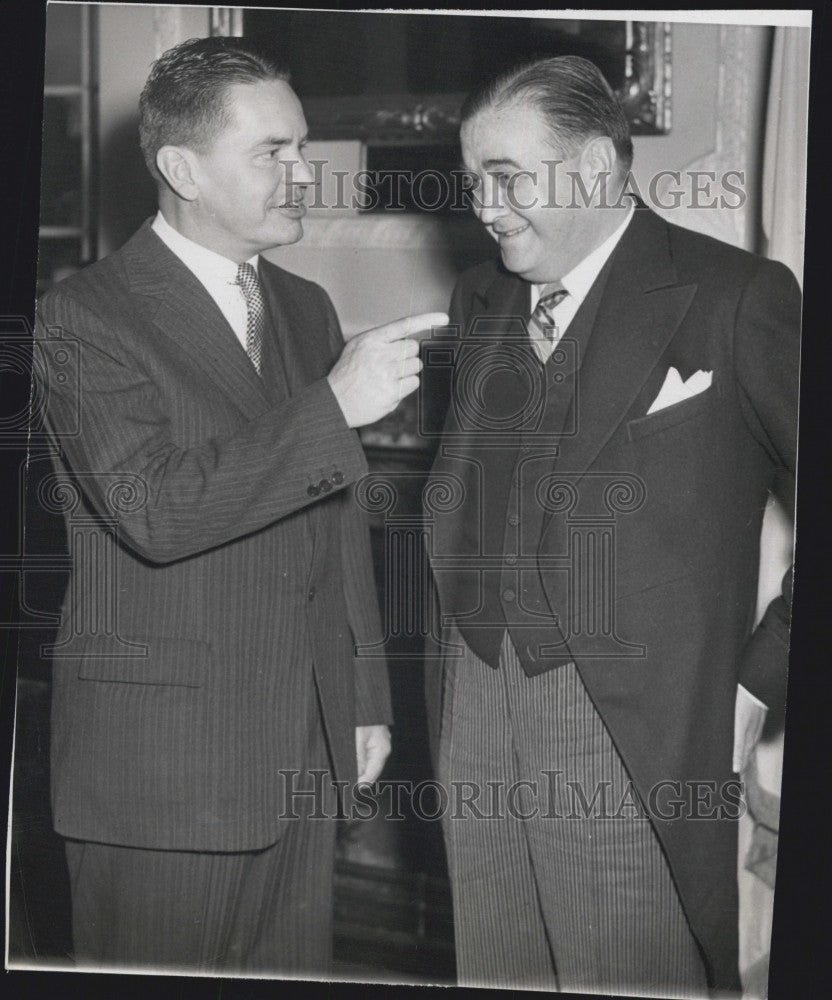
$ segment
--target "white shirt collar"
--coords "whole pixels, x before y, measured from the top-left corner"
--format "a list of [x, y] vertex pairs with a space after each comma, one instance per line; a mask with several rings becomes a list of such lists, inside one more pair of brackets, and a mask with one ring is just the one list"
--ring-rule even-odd
[[[625, 218], [609, 237], [581, 261], [569, 272], [561, 278], [562, 285], [568, 291], [574, 305], [580, 304], [584, 299], [623, 235], [634, 214], [635, 207], [632, 203]], [[539, 299], [543, 285], [536, 285], [536, 298]]]
[[[238, 264], [231, 260], [193, 241], [171, 226], [159, 209], [151, 226], [154, 231], [206, 287], [218, 281], [236, 283]], [[247, 262], [256, 267], [260, 255], [255, 255]]]

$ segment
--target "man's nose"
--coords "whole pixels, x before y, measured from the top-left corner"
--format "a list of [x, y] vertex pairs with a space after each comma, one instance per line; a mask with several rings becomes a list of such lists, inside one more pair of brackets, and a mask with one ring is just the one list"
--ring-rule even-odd
[[482, 186], [481, 195], [474, 207], [475, 213], [483, 224], [487, 226], [506, 214], [508, 210], [505, 204], [502, 190], [497, 183]]
[[315, 183], [317, 178], [314, 169], [307, 159], [305, 154], [301, 152], [297, 168], [297, 173], [293, 183], [300, 185], [310, 185]]
[[304, 187], [315, 184], [317, 179], [314, 169], [303, 153], [300, 153], [297, 160], [288, 161], [286, 167], [286, 182], [287, 186], [298, 187]]

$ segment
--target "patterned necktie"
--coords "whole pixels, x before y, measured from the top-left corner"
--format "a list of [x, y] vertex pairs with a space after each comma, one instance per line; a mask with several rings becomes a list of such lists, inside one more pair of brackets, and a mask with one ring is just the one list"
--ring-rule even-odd
[[554, 317], [554, 308], [569, 294], [559, 281], [546, 285], [530, 319], [529, 332], [533, 342], [543, 339], [549, 343], [541, 346], [547, 355], [558, 340], [559, 336]]
[[247, 313], [246, 351], [258, 374], [261, 374], [261, 356], [263, 336], [265, 321], [265, 306], [260, 282], [255, 267], [247, 262], [239, 265], [237, 273], [237, 282], [240, 286], [246, 299]]

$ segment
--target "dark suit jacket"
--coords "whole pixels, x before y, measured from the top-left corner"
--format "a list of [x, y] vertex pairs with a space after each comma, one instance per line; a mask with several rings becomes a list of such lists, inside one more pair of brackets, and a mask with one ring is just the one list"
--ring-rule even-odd
[[[753, 633], [761, 524], [770, 485], [778, 469], [794, 474], [800, 314], [799, 291], [793, 276], [781, 265], [667, 223], [640, 207], [613, 254], [592, 328], [579, 342], [574, 428], [553, 447], [548, 471], [565, 475], [581, 494], [609, 473], [635, 476], [644, 488], [644, 500], [615, 514], [614, 576], [616, 637], [644, 648], [644, 656], [598, 657], [584, 627], [570, 620], [569, 575], [557, 567], [542, 568], [542, 585], [552, 612], [566, 622], [567, 658], [573, 658], [644, 802], [650, 802], [651, 788], [668, 790], [653, 802], [660, 813], [673, 814], [667, 798], [678, 781], [688, 810], [712, 814], [707, 819], [654, 819], [692, 927], [704, 950], [713, 982], [728, 987], [737, 983], [736, 834], [734, 792], [691, 808], [697, 782], [731, 783], [734, 700], [738, 681], [770, 706], [784, 697], [788, 647], [788, 582]], [[528, 286], [490, 261], [462, 275], [452, 299], [451, 322], [461, 324], [463, 337], [478, 316], [528, 315]], [[459, 476], [465, 501], [447, 513], [433, 513], [435, 553], [457, 555], [480, 506], [489, 507], [471, 463], [457, 456], [474, 453], [464, 437], [438, 453], [432, 476]], [[671, 365], [685, 378], [699, 369], [713, 372], [711, 387], [701, 394], [647, 415]], [[568, 537], [569, 514], [565, 506], [544, 520], [537, 551], [540, 558], [563, 556]], [[454, 572], [436, 574], [443, 613], [459, 611]], [[442, 675], [433, 669], [427, 680], [432, 733], [437, 736]], [[458, 430], [452, 405], [445, 431]]]
[[57, 467], [71, 484], [62, 494], [74, 563], [54, 658], [52, 729], [52, 796], [55, 828], [68, 837], [152, 848], [226, 851], [260, 848], [276, 841], [287, 782], [278, 772], [302, 769], [315, 698], [320, 701], [329, 749], [338, 779], [355, 780], [355, 725], [390, 722], [390, 703], [385, 663], [356, 657], [354, 647], [378, 641], [380, 626], [367, 527], [348, 489], [367, 469], [357, 433], [348, 428], [325, 377], [344, 345], [336, 315], [323, 289], [262, 261], [261, 274], [271, 321], [264, 343], [262, 380], [206, 289], [146, 224], [122, 249], [51, 289], [40, 302], [36, 335], [43, 358], [47, 421], [61, 449]]

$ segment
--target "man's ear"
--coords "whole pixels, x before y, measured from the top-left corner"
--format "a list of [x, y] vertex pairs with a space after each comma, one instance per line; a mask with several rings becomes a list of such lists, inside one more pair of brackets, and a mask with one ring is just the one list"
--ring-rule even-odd
[[590, 139], [585, 145], [580, 155], [580, 165], [581, 173], [594, 184], [596, 178], [600, 178], [607, 183], [616, 176], [617, 164], [617, 156], [613, 142], [609, 137], [601, 136]]
[[162, 178], [175, 194], [187, 201], [194, 201], [198, 195], [192, 152], [182, 147], [167, 145], [160, 148], [156, 155], [156, 166]]

